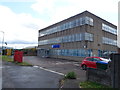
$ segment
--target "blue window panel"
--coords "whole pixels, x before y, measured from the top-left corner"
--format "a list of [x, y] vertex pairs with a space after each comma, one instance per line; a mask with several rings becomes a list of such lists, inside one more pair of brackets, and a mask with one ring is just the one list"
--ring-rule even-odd
[[68, 42], [71, 42], [72, 36], [70, 34], [68, 37]]
[[78, 52], [78, 56], [81, 56], [81, 49], [79, 49]]
[[85, 50], [83, 49], [81, 49], [81, 57], [85, 57], [86, 55], [85, 54]]
[[71, 28], [75, 27], [74, 26], [74, 21], [71, 21]]
[[98, 50], [98, 57], [101, 57], [102, 55], [101, 50]]
[[79, 56], [79, 52], [77, 48], [76, 52], [77, 50], [77, 56]]
[[77, 37], [75, 33], [74, 36], [74, 41], [76, 41]]
[[85, 49], [84, 51], [85, 53], [84, 57], [88, 57], [88, 50]]
[[86, 24], [85, 23], [85, 17], [83, 17], [82, 20], [82, 25]]
[[75, 56], [78, 56], [78, 51], [79, 50], [75, 49]]
[[74, 35], [71, 35], [72, 39], [71, 41], [74, 42]]
[[73, 54], [72, 53], [72, 49], [69, 50], [69, 55], [72, 56]]
[[69, 28], [72, 28], [71, 23], [70, 21], [69, 24]]
[[79, 19], [80, 25], [84, 25], [82, 23], [82, 18]]
[[76, 41], [80, 41], [80, 37], [79, 34], [76, 34]]
[[90, 22], [89, 25], [93, 26], [93, 20], [94, 19], [90, 18]]
[[81, 36], [80, 40], [81, 38], [81, 40], [85, 40], [85, 33], [82, 33]]
[[89, 17], [85, 17], [85, 24], [89, 24], [90, 22]]
[[64, 55], [64, 50], [62, 48], [61, 53], [61, 55]]
[[70, 56], [70, 50], [68, 48], [67, 53], [67, 55]]
[[80, 24], [80, 23], [79, 19], [76, 19], [76, 26], [79, 26]]
[[73, 50], [73, 56], [76, 56], [76, 52], [77, 51]]
[[76, 27], [76, 20], [74, 20], [73, 23], [73, 27]]
[[103, 23], [102, 24], [102, 30], [109, 32], [116, 35], [117, 34], [117, 30], [116, 29], [109, 26]]
[[65, 56], [68, 56], [67, 49], [65, 49]]

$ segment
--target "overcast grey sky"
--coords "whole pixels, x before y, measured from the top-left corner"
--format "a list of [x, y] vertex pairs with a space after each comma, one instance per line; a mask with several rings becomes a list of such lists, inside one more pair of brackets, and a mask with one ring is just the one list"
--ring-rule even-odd
[[[38, 30], [65, 19], [82, 12], [86, 10], [87, 10], [96, 15], [116, 25], [117, 25], [118, 21], [118, 1], [120, 0], [1, 0], [0, 3], [0, 31], [4, 31], [5, 33], [5, 41], [8, 42], [8, 46], [11, 46], [15, 48], [24, 48], [22, 47], [37, 45], [38, 39]], [[2, 33], [0, 33], [0, 38], [2, 41]]]

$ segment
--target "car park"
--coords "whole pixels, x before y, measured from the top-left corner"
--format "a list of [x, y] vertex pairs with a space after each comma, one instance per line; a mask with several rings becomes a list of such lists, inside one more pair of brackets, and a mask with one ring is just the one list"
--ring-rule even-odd
[[102, 62], [100, 61], [107, 63], [112, 60], [108, 59], [107, 59], [100, 57], [86, 57], [82, 62], [80, 66], [81, 66], [83, 70], [86, 70], [88, 68], [97, 68], [97, 64], [95, 63], [100, 62]]

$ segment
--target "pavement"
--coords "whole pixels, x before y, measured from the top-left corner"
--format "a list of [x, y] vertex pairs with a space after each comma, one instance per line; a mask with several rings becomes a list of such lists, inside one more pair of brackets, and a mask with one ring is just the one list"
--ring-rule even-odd
[[0, 90], [2, 89], [2, 58], [0, 54]]
[[63, 84], [62, 88], [79, 88], [79, 83], [85, 81], [86, 81], [86, 71], [82, 70], [80, 67], [80, 62], [65, 60], [61, 59], [49, 58], [42, 58], [35, 56], [26, 56], [22, 58], [24, 59], [23, 60], [35, 66], [35, 67], [39, 67], [43, 69], [44, 70], [46, 70], [50, 72], [58, 74], [63, 76], [69, 72], [74, 71], [76, 73], [77, 77], [77, 79], [73, 80], [65, 80], [64, 85]]
[[39, 68], [40, 67], [24, 66], [19, 66], [13, 63], [4, 61], [1, 63], [3, 64], [2, 69], [2, 86], [3, 90], [6, 88], [13, 88], [10, 90], [16, 90], [18, 88], [25, 88], [29, 89], [33, 88], [34, 90], [36, 89], [38, 90], [40, 88], [59, 88], [59, 81], [63, 76], [58, 74], [47, 71]]

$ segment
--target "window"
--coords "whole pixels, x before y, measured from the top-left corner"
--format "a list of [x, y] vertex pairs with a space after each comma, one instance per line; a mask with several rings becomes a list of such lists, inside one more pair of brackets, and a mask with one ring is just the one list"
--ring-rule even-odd
[[[57, 43], [70, 42], [79, 41], [84, 40], [93, 41], [93, 34], [87, 33], [81, 33], [77, 34], [74, 34], [66, 36], [54, 38], [46, 40], [39, 41], [39, 45], [43, 45], [48, 44]], [[118, 41], [114, 40], [107, 38], [103, 37], [103, 43], [114, 45], [117, 45], [117, 42]]]
[[72, 39], [71, 41], [74, 42], [74, 35], [75, 34], [71, 35]]
[[72, 28], [71, 24], [73, 23], [71, 22], [69, 22], [69, 28]]
[[93, 41], [93, 34], [87, 33], [85, 33], [85, 40], [92, 41]]
[[102, 43], [112, 45], [117, 46], [117, 41], [106, 37], [102, 37]]
[[89, 17], [85, 17], [85, 24], [87, 24], [93, 26], [93, 19]]
[[80, 38], [78, 33], [77, 35], [76, 33], [76, 41], [79, 41], [79, 37]]
[[[64, 30], [75, 27], [82, 25], [88, 24], [89, 25], [93, 26], [93, 19], [89, 17], [84, 17], [77, 19], [70, 22], [65, 23], [60, 25], [59, 26], [48, 29], [47, 29], [44, 31], [40, 32], [40, 36], [42, 36], [54, 33], [60, 31]], [[110, 32], [114, 33], [118, 33], [112, 28], [110, 28]], [[102, 29], [103, 27], [103, 31], [105, 27], [104, 23]]]
[[66, 23], [66, 29], [69, 29], [69, 23]]
[[103, 23], [102, 24], [102, 30], [109, 32], [113, 34], [117, 35], [117, 30], [116, 29], [109, 26]]
[[82, 20], [82, 25], [86, 24], [85, 21], [85, 17], [83, 17]]
[[90, 18], [90, 23], [89, 23], [92, 27], [93, 25], [93, 20], [94, 19]]
[[77, 18], [76, 20], [76, 26], [79, 26], [80, 24], [80, 22]]
[[78, 56], [81, 56], [81, 49], [79, 49], [78, 52]]
[[93, 58], [93, 61], [97, 62], [95, 61], [100, 61], [100, 59], [98, 58]]
[[86, 57], [89, 55], [85, 53], [88, 53], [89, 50], [81, 49], [56, 49], [58, 50], [54, 49], [56, 50], [50, 50], [50, 55], [55, 55], [68, 56], [73, 56]]
[[94, 60], [92, 58], [88, 58], [85, 60], [92, 61]]
[[76, 27], [76, 20], [74, 20], [73, 23], [73, 27]]
[[81, 57], [85, 57], [85, 50], [83, 49], [81, 49]]
[[71, 42], [72, 38], [72, 36], [70, 35], [69, 34], [68, 39], [69, 37], [68, 42]]
[[88, 49], [88, 57], [92, 56], [92, 49]]

